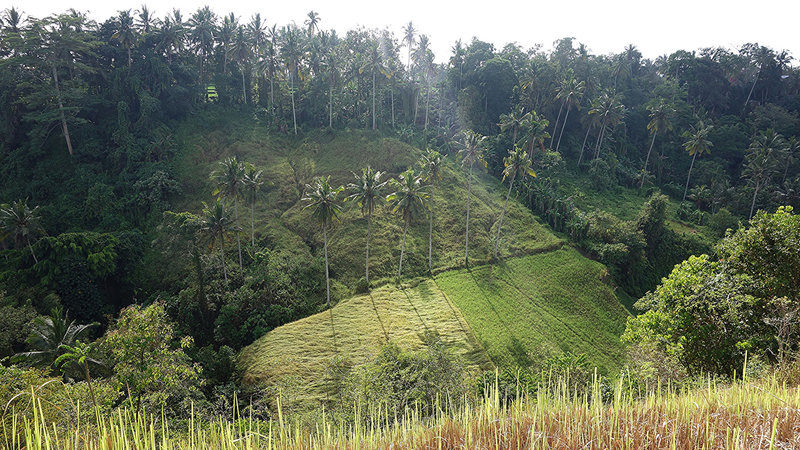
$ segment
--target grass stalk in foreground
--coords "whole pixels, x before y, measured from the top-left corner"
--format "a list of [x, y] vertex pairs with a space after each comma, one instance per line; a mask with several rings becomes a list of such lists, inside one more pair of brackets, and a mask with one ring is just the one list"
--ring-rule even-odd
[[565, 382], [557, 383], [553, 389], [540, 389], [537, 395], [507, 405], [501, 402], [496, 388], [486, 393], [480, 402], [449, 411], [438, 409], [432, 417], [422, 419], [417, 412], [409, 410], [401, 417], [363, 417], [365, 408], [356, 407], [356, 425], [332, 421], [324, 412], [320, 421], [310, 427], [295, 423], [279, 409], [276, 421], [260, 421], [247, 416], [231, 421], [202, 422], [193, 415], [187, 430], [173, 430], [164, 418], [138, 414], [128, 409], [120, 409], [100, 420], [99, 424], [63, 429], [42, 420], [41, 401], [37, 400], [32, 419], [12, 417], [9, 428], [4, 428], [5, 447], [33, 449], [182, 449], [199, 448], [215, 450], [239, 449], [406, 448], [452, 449], [459, 448], [610, 448], [614, 449], [661, 448], [687, 449], [706, 448], [800, 448], [800, 390], [770, 380], [719, 385], [709, 380], [705, 387], [689, 391], [660, 393], [656, 391], [639, 396], [626, 389], [624, 378], [616, 387], [613, 398], [603, 403], [599, 383], [595, 382], [584, 396], [570, 393]]

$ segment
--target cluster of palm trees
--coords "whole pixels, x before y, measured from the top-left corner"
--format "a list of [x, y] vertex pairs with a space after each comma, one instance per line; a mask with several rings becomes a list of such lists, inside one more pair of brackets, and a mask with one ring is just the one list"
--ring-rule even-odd
[[[369, 286], [369, 251], [372, 217], [377, 206], [384, 204], [403, 221], [403, 229], [397, 275], [397, 281], [401, 280], [408, 228], [418, 218], [427, 213], [429, 217], [428, 270], [433, 271], [433, 256], [434, 190], [441, 179], [446, 156], [430, 148], [423, 156], [416, 167], [410, 167], [395, 178], [384, 180], [384, 173], [369, 167], [363, 168], [360, 174], [354, 174], [355, 181], [345, 186], [331, 186], [329, 176], [320, 176], [307, 186], [303, 200], [321, 226], [323, 233], [327, 304], [330, 305], [330, 286], [328, 252], [328, 230], [338, 218], [346, 202], [356, 203], [367, 220], [367, 232], [365, 250], [365, 279]], [[486, 137], [468, 129], [464, 134], [459, 154], [463, 166], [467, 171], [467, 185], [465, 239], [465, 264], [469, 265], [469, 218], [471, 199], [471, 187], [475, 164], [485, 166], [484, 151]], [[515, 180], [525, 176], [535, 176], [530, 155], [522, 148], [515, 146], [504, 160], [503, 180], [509, 179], [509, 187], [497, 228], [494, 249], [494, 259], [498, 259], [498, 249], [504, 218]]]
[[27, 199], [23, 200], [21, 199], [9, 204], [4, 204], [0, 205], [0, 246], [8, 239], [10, 240], [15, 248], [28, 247], [30, 253], [36, 264], [38, 260], [32, 245], [38, 237], [44, 234], [44, 230], [40, 223], [40, 219], [37, 212], [38, 206], [30, 208], [27, 203]]

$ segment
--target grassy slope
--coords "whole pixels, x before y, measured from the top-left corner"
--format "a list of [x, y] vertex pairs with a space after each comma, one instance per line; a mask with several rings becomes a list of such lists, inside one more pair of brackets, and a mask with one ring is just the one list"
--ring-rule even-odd
[[447, 299], [432, 280], [426, 280], [413, 287], [398, 288], [387, 286], [374, 290], [370, 294], [353, 297], [339, 303], [331, 309], [276, 329], [243, 350], [240, 356], [240, 365], [245, 369], [244, 380], [249, 383], [266, 382], [273, 386], [293, 386], [300, 387], [293, 400], [300, 402], [323, 399], [330, 392], [325, 371], [338, 356], [354, 364], [363, 363], [375, 355], [384, 343], [391, 341], [406, 349], [417, 349], [422, 346], [421, 335], [426, 330], [437, 331], [454, 353], [460, 356], [467, 366], [476, 370], [485, 370], [492, 366], [488, 356], [474, 337], [462, 315]]
[[576, 250], [564, 247], [560, 250], [513, 259], [500, 266], [485, 266], [448, 272], [436, 277], [436, 283], [460, 310], [480, 341], [494, 361], [499, 364], [528, 366], [539, 362], [546, 357], [563, 352], [584, 353], [602, 372], [611, 373], [620, 367], [624, 352], [619, 337], [624, 330], [627, 313], [617, 299], [612, 288], [603, 281], [609, 276], [604, 266], [581, 256]]
[[[332, 132], [316, 131], [301, 139], [272, 134], [246, 116], [221, 119], [218, 123], [210, 118], [189, 122], [177, 134], [184, 147], [177, 164], [185, 200], [175, 210], [200, 211], [202, 201], [210, 201], [213, 188], [209, 175], [223, 158], [235, 155], [242, 161], [251, 162], [264, 170], [266, 180], [272, 184], [255, 209], [256, 239], [261, 245], [285, 247], [295, 250], [304, 246], [321, 255], [323, 233], [304, 206], [288, 160], [313, 160], [313, 175], [331, 175], [332, 184], [341, 185], [353, 181], [353, 174], [368, 164], [393, 176], [415, 163], [421, 155], [420, 151], [396, 139], [368, 131]], [[441, 184], [434, 189], [434, 269], [439, 271], [464, 265], [464, 249], [466, 178], [463, 170], [450, 157]], [[332, 277], [352, 287], [364, 273], [364, 247], [366, 236], [366, 220], [355, 206], [347, 209], [329, 234], [329, 251]], [[470, 228], [470, 260], [475, 263], [487, 262], [491, 254], [494, 231], [500, 214], [505, 189], [493, 177], [478, 174], [480, 181], [473, 183]], [[505, 255], [520, 255], [560, 246], [563, 241], [551, 233], [521, 204], [511, 201], [504, 223], [501, 247]], [[373, 219], [370, 266], [372, 280], [394, 277], [399, 259], [402, 225], [401, 218], [380, 207]], [[414, 276], [427, 274], [428, 217], [420, 217], [409, 231], [403, 274]], [[244, 242], [250, 231], [250, 210], [240, 203], [239, 210]]]

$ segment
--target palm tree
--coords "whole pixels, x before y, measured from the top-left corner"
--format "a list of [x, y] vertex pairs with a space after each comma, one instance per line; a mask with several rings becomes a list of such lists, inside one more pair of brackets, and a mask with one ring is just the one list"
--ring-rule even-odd
[[307, 202], [306, 208], [313, 208], [312, 216], [321, 224], [323, 230], [326, 285], [326, 305], [330, 307], [330, 288], [329, 271], [327, 230], [330, 224], [337, 219], [341, 210], [341, 206], [339, 200], [339, 194], [343, 191], [344, 187], [333, 188], [329, 182], [329, 176], [325, 177], [317, 177], [313, 183], [306, 185], [306, 195], [302, 200]]
[[119, 15], [115, 22], [115, 31], [111, 38], [117, 41], [127, 50], [128, 61], [128, 65], [130, 68], [132, 62], [131, 49], [135, 44], [136, 38], [134, 19], [130, 10], [124, 10], [119, 12]]
[[254, 207], [257, 199], [265, 182], [262, 176], [263, 172], [250, 163], [246, 162], [244, 164], [244, 175], [242, 181], [243, 189], [246, 194], [246, 199], [251, 207], [251, 245], [255, 247], [254, 234]]
[[409, 226], [415, 218], [422, 214], [429, 196], [427, 188], [422, 181], [422, 177], [415, 172], [413, 168], [409, 168], [398, 176], [398, 179], [391, 180], [391, 187], [396, 191], [388, 195], [387, 199], [393, 212], [400, 214], [404, 222], [403, 234], [398, 272], [398, 282], [400, 281], [402, 273], [402, 266], [404, 254], [407, 231]]
[[410, 20], [407, 25], [403, 27], [403, 41], [407, 47], [408, 51], [407, 69], [410, 75], [411, 59], [411, 54], [413, 47], [416, 42], [416, 30], [412, 22]]
[[205, 83], [205, 63], [208, 58], [208, 54], [213, 50], [214, 40], [214, 35], [216, 31], [216, 23], [217, 17], [208, 6], [201, 7], [194, 13], [189, 21], [190, 28], [190, 39], [195, 45], [200, 52], [200, 75], [201, 83]]
[[683, 145], [686, 150], [692, 158], [687, 178], [685, 189], [682, 200], [682, 202], [685, 201], [688, 189], [691, 173], [696, 157], [704, 153], [708, 153], [713, 144], [707, 137], [713, 126], [711, 125], [706, 126], [701, 119], [696, 125], [691, 127], [691, 130], [685, 131], [682, 135], [688, 139]]
[[782, 136], [771, 129], [768, 130], [755, 138], [748, 149], [746, 155], [744, 168], [742, 172], [742, 177], [747, 178], [749, 182], [754, 188], [754, 192], [749, 217], [750, 220], [753, 215], [756, 200], [759, 190], [766, 185], [775, 173], [777, 169], [777, 162], [775, 156], [785, 150], [786, 143]]
[[501, 115], [498, 125], [502, 133], [510, 129], [512, 130], [512, 141], [514, 146], [516, 145], [518, 132], [522, 127], [525, 122], [527, 114], [521, 105], [517, 105], [510, 113]]
[[369, 41], [369, 49], [366, 62], [363, 66], [359, 68], [359, 73], [362, 73], [367, 70], [371, 72], [372, 84], [372, 128], [373, 130], [377, 129], [376, 114], [376, 75], [379, 71], [385, 74], [385, 70], [383, 67], [383, 56], [379, 49], [379, 44], [375, 41]]
[[155, 22], [153, 15], [147, 6], [143, 4], [139, 12], [138, 17], [139, 19], [136, 24], [136, 27], [141, 34], [144, 35], [149, 34], [153, 29]]
[[476, 162], [482, 163], [485, 168], [486, 163], [483, 157], [483, 145], [487, 138], [471, 130], [464, 131], [464, 139], [462, 147], [459, 151], [462, 161], [462, 166], [469, 166], [468, 185], [468, 193], [466, 201], [466, 220], [465, 253], [465, 265], [468, 265], [469, 231], [469, 224], [471, 192], [471, 184], [473, 169]]
[[52, 309], [49, 316], [41, 316], [33, 320], [33, 329], [26, 342], [31, 351], [16, 354], [13, 359], [16, 362], [22, 362], [35, 367], [52, 368], [55, 361], [64, 351], [63, 345], [74, 346], [77, 341], [86, 337], [90, 330], [100, 324], [94, 323], [82, 325], [76, 324], [74, 320], [70, 322], [61, 308], [57, 307]]
[[563, 136], [564, 129], [567, 123], [570, 110], [574, 107], [579, 110], [581, 98], [585, 89], [585, 82], [583, 81], [578, 82], [574, 77], [570, 76], [561, 87], [556, 97], [563, 99], [563, 105], [566, 106], [566, 112], [555, 150], [558, 151], [560, 147], [560, 143]]
[[308, 18], [304, 22], [307, 28], [307, 32], [309, 36], [313, 36], [315, 30], [319, 32], [319, 22], [322, 20], [318, 13], [312, 10], [307, 15]]
[[523, 149], [515, 146], [513, 150], [509, 150], [509, 154], [504, 159], [503, 182], [506, 178], [510, 177], [509, 187], [505, 201], [504, 206], [498, 225], [494, 251], [494, 259], [498, 260], [498, 250], [503, 220], [506, 212], [508, 203], [515, 179], [518, 174], [521, 178], [526, 175], [536, 177], [536, 173], [531, 169], [532, 160]]
[[247, 104], [247, 94], [245, 80], [246, 65], [249, 60], [251, 55], [251, 51], [249, 43], [245, 33], [245, 28], [241, 26], [236, 30], [232, 48], [231, 46], [230, 50], [232, 58], [236, 60], [241, 73], [242, 89], [242, 96], [244, 104]]
[[652, 132], [653, 136], [649, 148], [643, 170], [643, 175], [640, 184], [640, 188], [643, 186], [649, 160], [656, 136], [659, 131], [671, 131], [673, 127], [670, 117], [674, 111], [662, 98], [654, 105], [649, 105], [647, 108], [650, 112], [651, 121], [647, 124], [647, 129]]
[[77, 340], [74, 345], [61, 344], [60, 347], [63, 352], [54, 362], [54, 366], [63, 370], [68, 365], [75, 365], [82, 369], [89, 388], [93, 404], [97, 408], [98, 406], [94, 392], [89, 367], [90, 363], [96, 365], [103, 366], [104, 364], [100, 361], [91, 357], [94, 349], [94, 345], [85, 343]]
[[[243, 184], [245, 177], [245, 169], [243, 164], [239, 163], [235, 156], [226, 159], [220, 163], [220, 169], [212, 173], [212, 179], [217, 182], [217, 187], [212, 194], [223, 197], [233, 199], [234, 205], [235, 227], [239, 230], [238, 205], [238, 199], [242, 194], [244, 188]], [[237, 241], [240, 269], [243, 267], [240, 237], [237, 230]]]
[[549, 124], [549, 121], [543, 117], [541, 117], [534, 111], [532, 111], [526, 114], [522, 123], [522, 128], [526, 131], [525, 140], [529, 157], [532, 157], [534, 147], [539, 146], [543, 153], [545, 150], [544, 141], [551, 136], [546, 130]]
[[432, 272], [432, 240], [433, 218], [433, 207], [434, 205], [433, 190], [441, 179], [441, 170], [444, 163], [445, 156], [434, 150], [430, 149], [423, 155], [421, 162], [422, 170], [425, 177], [425, 181], [431, 186], [430, 198], [428, 203], [430, 220], [429, 227], [429, 250], [428, 254], [429, 272]]
[[300, 69], [300, 65], [302, 61], [303, 53], [302, 43], [300, 39], [299, 33], [296, 28], [287, 26], [283, 31], [283, 44], [281, 51], [290, 79], [290, 88], [294, 129], [294, 134], [297, 135], [297, 128], [294, 80]]
[[218, 197], [210, 207], [204, 201], [199, 232], [213, 249], [213, 245], [218, 239], [220, 250], [220, 254], [225, 283], [228, 283], [224, 252], [224, 243], [225, 233], [232, 231], [238, 231], [238, 227], [231, 223], [230, 216], [230, 211], [227, 209]]
[[217, 36], [218, 42], [222, 45], [223, 61], [223, 74], [227, 74], [227, 62], [229, 58], [229, 53], [232, 53], [230, 49], [230, 45], [235, 35], [236, 31], [239, 27], [238, 20], [233, 13], [231, 13], [224, 17], [222, 25]]
[[39, 218], [37, 214], [38, 206], [32, 209], [27, 206], [27, 199], [16, 201], [10, 205], [0, 205], [0, 241], [5, 236], [13, 236], [14, 243], [17, 248], [27, 245], [34, 260], [38, 265], [38, 260], [33, 250], [31, 242], [31, 237], [43, 234], [44, 230], [39, 223]]
[[383, 172], [375, 170], [369, 166], [366, 168], [362, 169], [361, 175], [353, 174], [356, 180], [354, 183], [348, 184], [347, 189], [350, 193], [347, 199], [357, 202], [361, 209], [362, 214], [367, 216], [367, 226], [365, 276], [367, 285], [369, 285], [369, 244], [371, 236], [371, 218], [376, 205], [377, 199], [382, 198], [387, 182], [381, 180], [384, 174]]
[[430, 89], [430, 79], [434, 70], [434, 66], [433, 62], [434, 58], [433, 52], [430, 49], [430, 43], [427, 35], [420, 35], [419, 44], [413, 55], [415, 65], [421, 72], [424, 78], [426, 86], [426, 99], [424, 129], [427, 130], [429, 111]]
[[[338, 50], [339, 39], [335, 32], [334, 30], [330, 33], [321, 32], [319, 35], [323, 53], [322, 58], [328, 79], [329, 101], [329, 128], [332, 128], [333, 108], [333, 91], [340, 77], [340, 73], [339, 64], [340, 60]], [[374, 97], [374, 86], [373, 88], [373, 99]], [[373, 101], [373, 112], [375, 110]]]
[[613, 128], [622, 122], [626, 111], [625, 106], [621, 103], [621, 98], [619, 94], [612, 94], [608, 92], [603, 92], [595, 105], [589, 113], [597, 115], [602, 118], [602, 122], [596, 144], [594, 159], [598, 158], [600, 153], [605, 136], [605, 132], [609, 127]]
[[793, 135], [786, 143], [783, 154], [785, 155], [785, 165], [782, 179], [781, 184], [785, 183], [788, 173], [790, 167], [794, 162], [798, 160], [798, 156], [800, 156], [800, 141]]

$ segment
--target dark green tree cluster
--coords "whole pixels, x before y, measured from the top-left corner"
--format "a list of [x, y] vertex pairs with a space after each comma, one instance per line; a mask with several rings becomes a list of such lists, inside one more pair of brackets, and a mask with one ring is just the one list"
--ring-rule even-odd
[[636, 345], [651, 345], [661, 352], [662, 357], [673, 358], [691, 372], [709, 372], [729, 375], [741, 370], [747, 353], [775, 363], [788, 363], [796, 356], [800, 339], [798, 316], [800, 312], [800, 253], [797, 243], [800, 238], [800, 216], [794, 214], [791, 207], [780, 207], [774, 215], [760, 212], [750, 221], [749, 226], [727, 235], [718, 245], [714, 256], [705, 255], [693, 256], [677, 266], [659, 287], [645, 296], [635, 305], [645, 313], [629, 319], [624, 339]]

